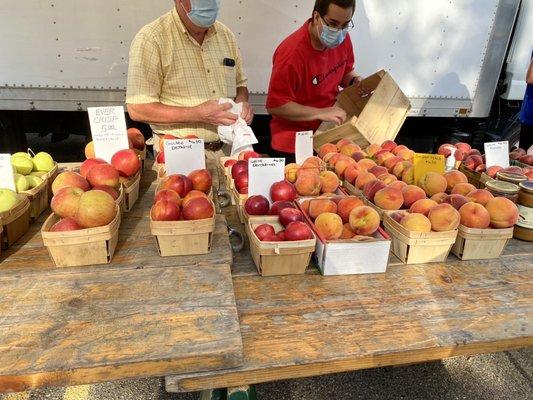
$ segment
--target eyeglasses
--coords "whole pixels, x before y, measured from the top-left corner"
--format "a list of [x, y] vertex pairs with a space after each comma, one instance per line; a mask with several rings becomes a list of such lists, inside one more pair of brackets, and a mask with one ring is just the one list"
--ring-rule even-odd
[[349, 31], [353, 30], [355, 26], [353, 22], [353, 20], [351, 20], [342, 26], [340, 27], [328, 22], [321, 14], [320, 17], [324, 22], [326, 26], [335, 31]]

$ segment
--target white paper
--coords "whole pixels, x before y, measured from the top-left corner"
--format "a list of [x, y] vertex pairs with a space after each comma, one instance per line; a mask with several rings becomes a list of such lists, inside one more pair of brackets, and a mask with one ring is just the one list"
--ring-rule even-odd
[[510, 163], [509, 158], [509, 145], [508, 141], [504, 141], [500, 142], [490, 142], [484, 144], [485, 152], [485, 163], [487, 168], [494, 166], [500, 166], [504, 168], [509, 167]]
[[303, 131], [301, 132], [296, 132], [295, 143], [295, 157], [296, 163], [301, 165], [306, 159], [313, 156], [313, 131]]
[[248, 168], [249, 179], [248, 192], [249, 196], [256, 195], [262, 195], [271, 201], [270, 194], [270, 188], [275, 183], [285, 179], [285, 158], [251, 158], [249, 161], [249, 170]]
[[182, 139], [168, 140], [168, 139], [164, 141], [165, 162], [167, 175], [181, 174], [186, 175], [195, 170], [206, 168], [205, 155], [204, 140], [200, 139]]
[[14, 177], [14, 171], [11, 162], [11, 158], [10, 154], [0, 154], [0, 188], [10, 189], [16, 192], [16, 189]]
[[89, 107], [88, 110], [92, 137], [94, 144], [95, 156], [104, 160], [110, 162], [113, 155], [117, 152], [129, 148], [125, 115], [124, 106], [111, 106], [109, 107]]

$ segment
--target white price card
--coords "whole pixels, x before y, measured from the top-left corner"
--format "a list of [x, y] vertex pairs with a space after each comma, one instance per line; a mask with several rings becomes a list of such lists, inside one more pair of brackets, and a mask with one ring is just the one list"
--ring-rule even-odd
[[11, 158], [10, 154], [0, 154], [0, 188], [10, 189], [16, 192], [16, 189], [14, 177], [14, 171], [11, 162]]
[[127, 129], [124, 108], [123, 106], [111, 106], [107, 107], [89, 107], [88, 110], [92, 137], [94, 144], [95, 156], [104, 160], [110, 162], [113, 155], [117, 152], [129, 148], [129, 144], [127, 134]]
[[249, 178], [248, 192], [249, 196], [256, 195], [262, 195], [271, 201], [270, 194], [270, 188], [275, 183], [285, 179], [285, 158], [252, 158], [248, 160], [249, 166], [248, 172]]
[[167, 175], [181, 174], [186, 175], [195, 170], [206, 168], [204, 139], [182, 139], [168, 140], [168, 139], [164, 141], [165, 162]]
[[509, 141], [503, 141], [501, 142], [490, 142], [484, 144], [485, 152], [485, 163], [487, 168], [494, 166], [500, 166], [504, 168], [509, 167], [510, 163], [509, 158]]
[[301, 165], [306, 159], [313, 156], [313, 131], [303, 131], [301, 132], [296, 132], [295, 141], [295, 157], [296, 163]]

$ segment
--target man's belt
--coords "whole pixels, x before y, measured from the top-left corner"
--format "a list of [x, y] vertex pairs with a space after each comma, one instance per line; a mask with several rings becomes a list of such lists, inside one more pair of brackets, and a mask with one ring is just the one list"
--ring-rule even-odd
[[222, 149], [224, 144], [223, 142], [219, 140], [220, 141], [208, 142], [210, 143], [205, 142], [204, 144], [205, 150], [209, 151], [216, 152]]

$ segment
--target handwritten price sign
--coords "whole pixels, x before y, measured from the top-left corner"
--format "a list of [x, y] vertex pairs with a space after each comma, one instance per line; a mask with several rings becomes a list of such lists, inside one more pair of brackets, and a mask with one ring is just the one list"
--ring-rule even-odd
[[444, 174], [445, 170], [445, 158], [443, 155], [427, 154], [423, 154], [415, 153], [414, 158], [414, 180], [416, 185], [422, 176], [429, 172], [435, 172], [440, 174]]
[[11, 159], [10, 154], [0, 154], [0, 188], [9, 189], [16, 191], [13, 168], [11, 163]]
[[301, 165], [305, 160], [313, 155], [313, 131], [304, 131], [302, 132], [296, 132], [295, 143], [295, 157], [296, 163]]
[[128, 149], [129, 147], [124, 109], [122, 106], [115, 106], [111, 107], [89, 107], [88, 110], [92, 137], [94, 144], [95, 156], [104, 160], [110, 162], [113, 155], [120, 150]]
[[273, 184], [284, 179], [285, 158], [251, 158], [249, 161], [249, 191], [248, 189], [249, 196], [256, 195], [261, 195], [270, 200], [270, 189]]
[[167, 171], [167, 175], [180, 174], [187, 175], [194, 170], [206, 168], [204, 140], [200, 139], [178, 139], [174, 140], [164, 140], [165, 156], [165, 162]]

